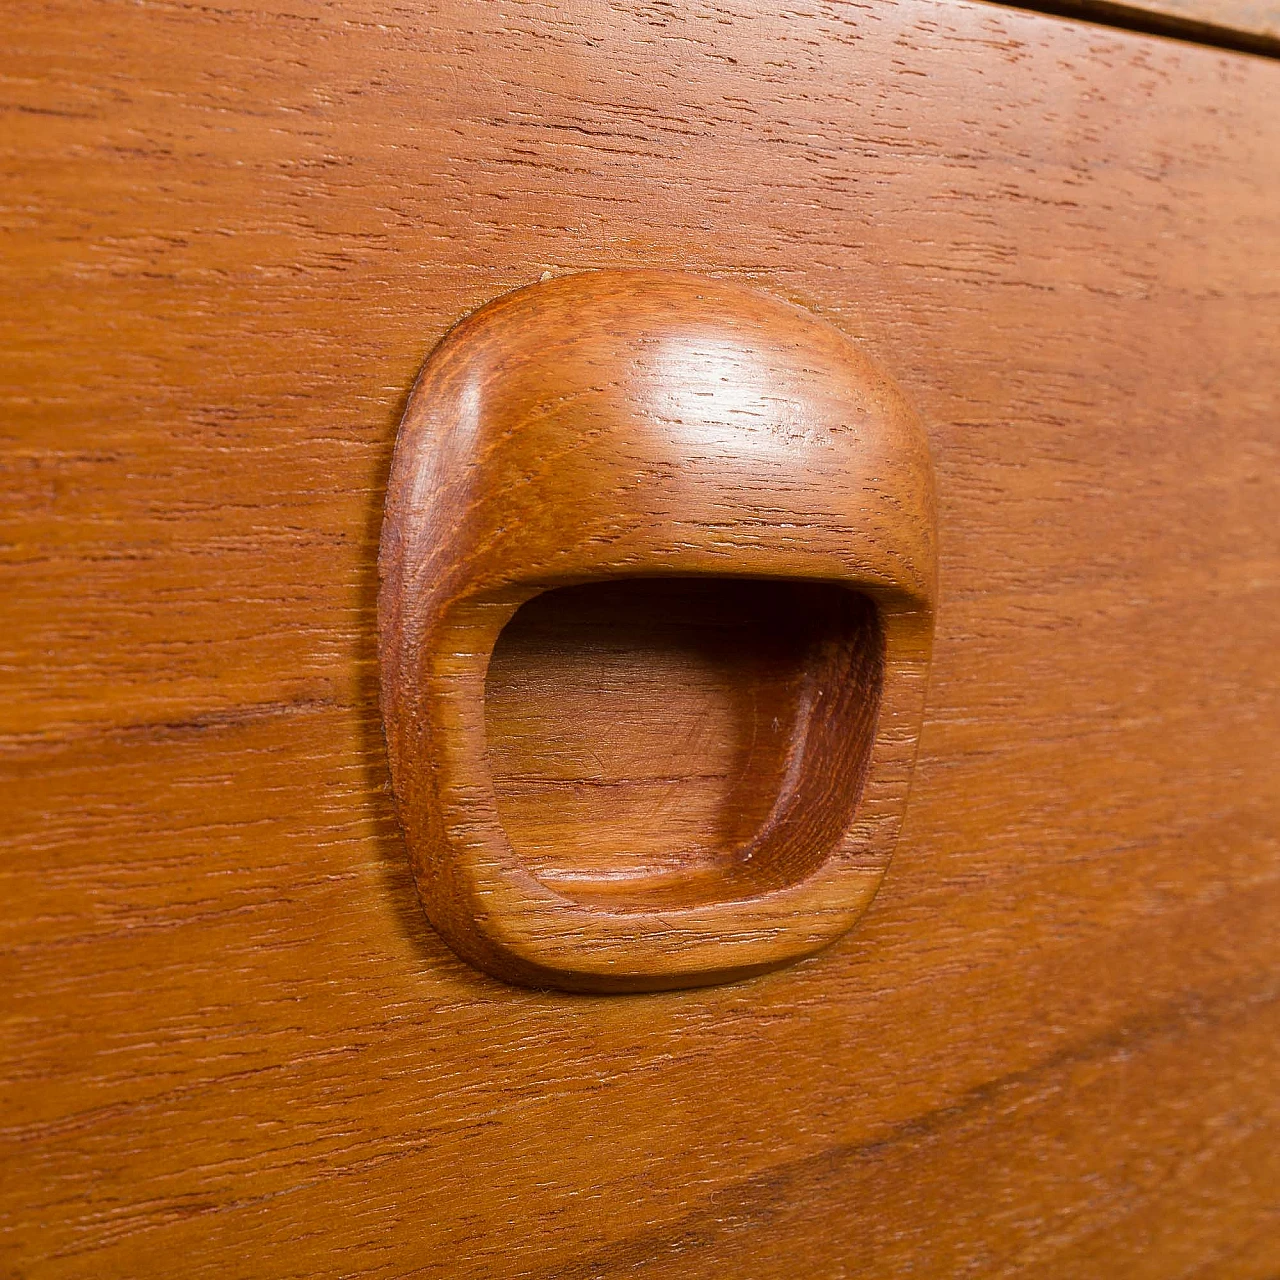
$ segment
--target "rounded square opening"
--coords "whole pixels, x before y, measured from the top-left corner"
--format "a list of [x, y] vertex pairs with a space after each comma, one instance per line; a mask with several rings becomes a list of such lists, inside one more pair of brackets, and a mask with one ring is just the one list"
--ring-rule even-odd
[[870, 755], [883, 675], [883, 642], [875, 608], [868, 598], [841, 586], [815, 582], [688, 578], [614, 580], [547, 591], [524, 604], [502, 631], [489, 663], [485, 705], [487, 751], [499, 818], [513, 851], [543, 884], [576, 901], [606, 900], [613, 909], [749, 897], [806, 877], [826, 856], [852, 820]]

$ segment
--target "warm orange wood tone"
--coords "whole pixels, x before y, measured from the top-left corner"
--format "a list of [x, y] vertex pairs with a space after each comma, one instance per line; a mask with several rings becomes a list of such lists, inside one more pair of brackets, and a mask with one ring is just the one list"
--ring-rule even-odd
[[[1280, 438], [1280, 67], [1274, 62], [954, 0], [807, 7], [336, 3], [29, 3], [9, 5], [5, 36], [20, 52], [5, 93], [4, 462], [2, 613], [3, 1032], [0, 1245], [8, 1271], [32, 1277], [743, 1277], [919, 1276], [1267, 1280], [1277, 1259], [1280, 840]], [[738, 279], [825, 313], [900, 384], [928, 431], [938, 482], [940, 592], [927, 709], [903, 831], [880, 893], [851, 935], [802, 963], [724, 987], [620, 997], [531, 992], [477, 973], [425, 927], [392, 809], [374, 660], [377, 541], [395, 431], [425, 354], [459, 317], [547, 272], [649, 264]]]
[[[680, 272], [586, 271], [528, 287], [495, 301], [455, 328], [429, 360], [406, 409], [392, 467], [380, 562], [382, 700], [398, 805], [425, 910], [456, 951], [491, 973], [533, 985], [600, 991], [664, 989], [745, 977], [813, 952], [848, 930], [878, 889], [901, 823], [923, 710], [936, 580], [935, 509], [926, 437], [900, 393], [833, 325], [757, 291]], [[596, 751], [544, 751], [566, 728], [633, 762], [623, 775], [649, 788], [641, 850], [667, 865], [638, 867], [636, 856], [594, 865], [576, 855], [581, 819], [561, 804], [539, 805], [529, 861], [528, 783], [616, 786]], [[705, 720], [706, 682], [684, 634], [655, 645], [652, 628], [683, 616], [701, 628], [757, 635], [753, 661], [726, 674], [730, 687], [754, 709], [737, 727]], [[673, 776], [696, 811], [725, 789], [756, 796], [754, 821], [732, 793], [713, 806], [749, 823], [739, 838], [685, 846], [661, 829]], [[546, 650], [516, 618], [531, 607], [599, 671], [602, 623], [614, 677], [536, 691], [555, 672], [529, 668]], [[618, 684], [659, 702], [666, 742], [619, 712]], [[665, 743], [716, 735], [704, 758], [677, 763]], [[619, 835], [609, 821], [595, 823], [590, 844], [608, 847]], [[510, 624], [514, 630], [497, 666], [489, 659]], [[602, 593], [564, 597], [564, 589], [591, 584]]]
[[[765, 823], [792, 776], [793, 746], [807, 709], [815, 648], [834, 630], [837, 643], [851, 631], [874, 660], [880, 647], [873, 615], [849, 616], [849, 592], [834, 585], [753, 580], [656, 578], [584, 585], [550, 591], [524, 604], [498, 638], [486, 680], [486, 733], [498, 815], [513, 847], [538, 878], [551, 883], [626, 881], [647, 886], [656, 877], [694, 875], [719, 878], [732, 867]], [[830, 627], [844, 613], [846, 626]]]

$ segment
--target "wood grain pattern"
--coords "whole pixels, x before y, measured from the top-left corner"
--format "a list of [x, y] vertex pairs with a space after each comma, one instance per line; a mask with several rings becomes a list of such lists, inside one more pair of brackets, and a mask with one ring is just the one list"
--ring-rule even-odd
[[[831, 324], [758, 291], [677, 271], [581, 272], [515, 290], [463, 320], [429, 357], [398, 430], [380, 549], [379, 640], [383, 714], [397, 803], [424, 909], [457, 952], [490, 973], [530, 985], [588, 991], [646, 991], [744, 978], [813, 953], [850, 929], [879, 887], [902, 821], [923, 711], [936, 591], [936, 515], [927, 438], [899, 389]], [[593, 736], [650, 795], [637, 818], [647, 832], [622, 861], [580, 857], [581, 818], [558, 803], [539, 805], [534, 860], [529, 860], [528, 781], [617, 789], [598, 753], [580, 751]], [[726, 747], [737, 758], [730, 790], [757, 796], [759, 811], [738, 840], [684, 846], [662, 829], [673, 777], [695, 808], [742, 808], [714, 767]], [[560, 646], [615, 669], [594, 682], [553, 684], [551, 700], [524, 690], [554, 673], [530, 671], [525, 616], [556, 617]], [[757, 637], [744, 668], [737, 642], [726, 680], [753, 709], [730, 726], [707, 721], [702, 654], [714, 631], [737, 640], [747, 629]], [[618, 702], [619, 684], [655, 699], [664, 742]], [[665, 741], [705, 737], [729, 733], [680, 766]], [[591, 845], [609, 847], [619, 834], [609, 819], [592, 830]], [[580, 749], [546, 756], [540, 748], [565, 738], [566, 725]]]
[[[10, 7], [5, 226], [2, 748], [4, 1046], [0, 1243], [9, 1272], [29, 1276], [708, 1276], [1272, 1277], [1277, 1249], [1277, 748], [1280, 743], [1277, 377], [1280, 336], [1280, 67], [1265, 61], [954, 0], [811, 6], [800, 14], [742, 2], [695, 8], [305, 2], [129, 5], [32, 0]], [[426, 350], [462, 314], [549, 271], [660, 264], [745, 280], [817, 306], [899, 380], [926, 423], [939, 478], [941, 591], [930, 694], [912, 798], [891, 872], [855, 934], [817, 957], [737, 986], [616, 998], [520, 991], [475, 973], [424, 928], [391, 808], [373, 654], [376, 539], [395, 428]]]
[[847, 592], [827, 584], [661, 578], [592, 584], [549, 591], [523, 605], [499, 637], [486, 680], [484, 720], [499, 818], [516, 851], [540, 879], [554, 882], [598, 879], [648, 882], [665, 874], [722, 875], [760, 830], [787, 782], [814, 645]]

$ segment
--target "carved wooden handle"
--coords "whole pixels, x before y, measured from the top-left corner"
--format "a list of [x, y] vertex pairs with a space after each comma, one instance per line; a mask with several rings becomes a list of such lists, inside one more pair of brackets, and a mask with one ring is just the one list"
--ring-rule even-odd
[[767, 969], [821, 948], [851, 927], [880, 885], [900, 823], [918, 739], [932, 635], [936, 552], [931, 468], [923, 431], [893, 384], [834, 328], [800, 309], [742, 287], [670, 272], [590, 272], [535, 285], [498, 299], [457, 325], [429, 359], [405, 413], [395, 453], [382, 538], [379, 614], [384, 716], [397, 802], [425, 912], [451, 945], [480, 968], [517, 983], [585, 990], [640, 990], [711, 983]]

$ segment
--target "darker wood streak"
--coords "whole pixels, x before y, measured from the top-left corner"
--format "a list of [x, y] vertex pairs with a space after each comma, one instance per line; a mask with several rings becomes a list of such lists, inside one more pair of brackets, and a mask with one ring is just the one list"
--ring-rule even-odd
[[1272, 58], [1280, 58], [1280, 36], [1274, 30], [1207, 21], [1184, 12], [1174, 12], [1142, 4], [1119, 3], [1114, 0], [1018, 0], [1018, 7], [1055, 17], [1094, 23], [1117, 29], [1193, 43], [1199, 45]]
[[963, 1129], [982, 1129], [1008, 1107], [1016, 1108], [1040, 1090], [1057, 1091], [1075, 1068], [1180, 1048], [1187, 1052], [1196, 1036], [1206, 1034], [1229, 1041], [1230, 1029], [1257, 1023], [1280, 1003], [1280, 984], [1273, 975], [1259, 975], [1209, 991], [1188, 992], [1075, 1044], [1067, 1045], [1026, 1068], [985, 1081], [943, 1105], [909, 1118], [874, 1140], [835, 1144], [803, 1159], [776, 1165], [739, 1182], [718, 1186], [700, 1206], [655, 1230], [638, 1234], [572, 1264], [538, 1273], [542, 1280], [591, 1280], [596, 1276], [648, 1274], [651, 1264], [682, 1254], [714, 1251], [720, 1238], [746, 1236], [766, 1229], [780, 1216], [792, 1214], [796, 1206], [815, 1206], [834, 1200], [853, 1209], [857, 1202], [856, 1184], [860, 1176], [875, 1180], [887, 1157], [920, 1154]]

